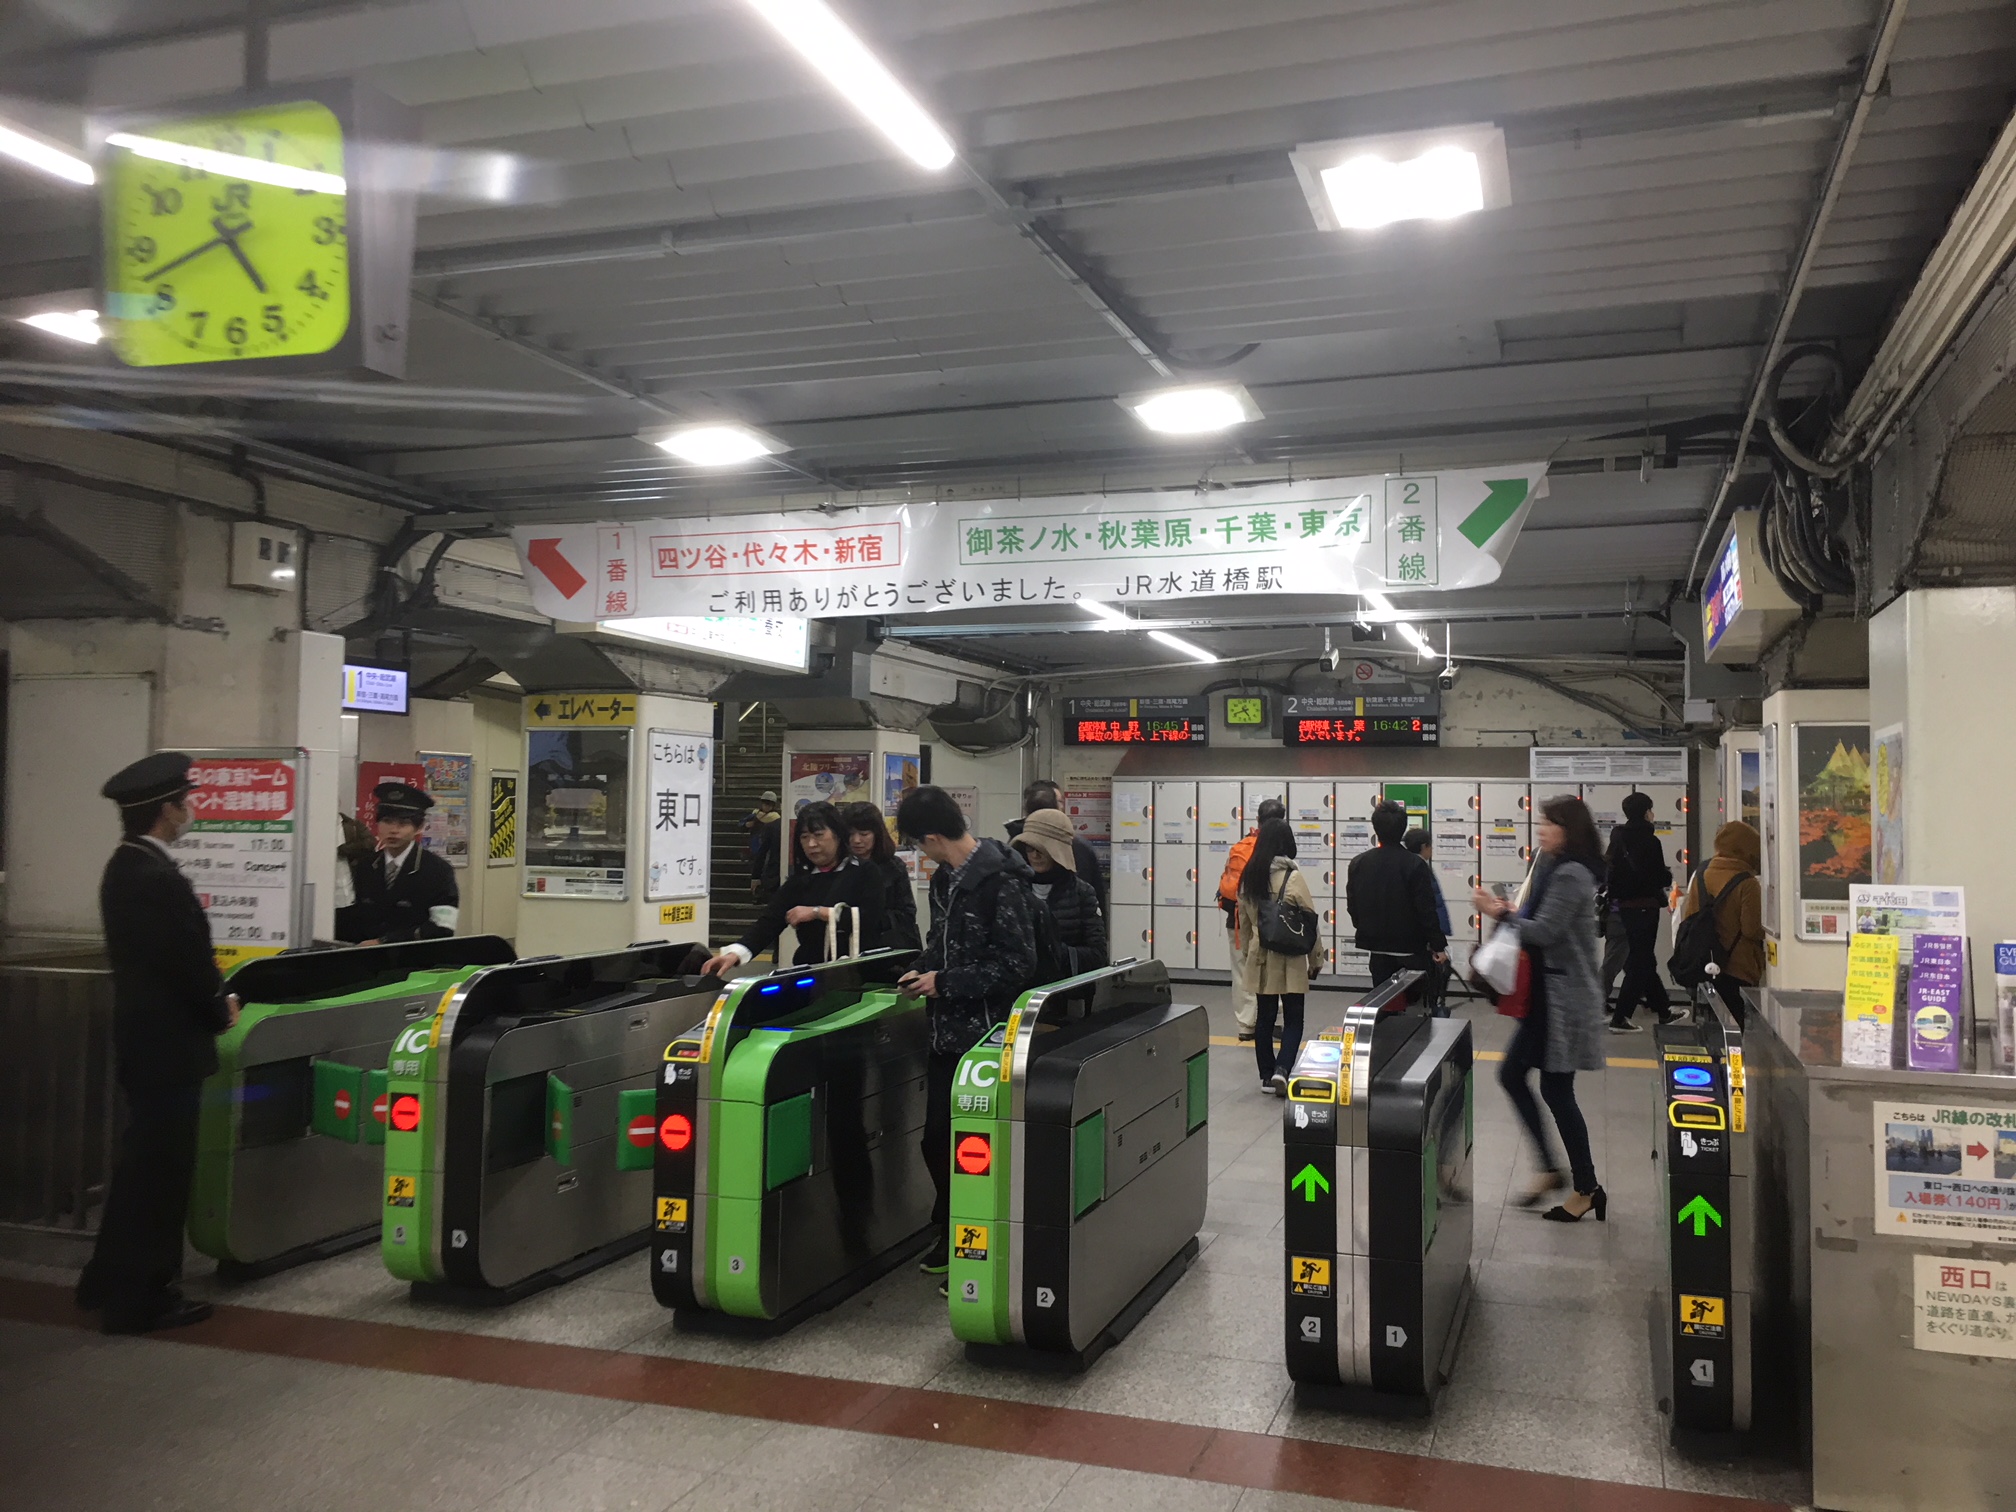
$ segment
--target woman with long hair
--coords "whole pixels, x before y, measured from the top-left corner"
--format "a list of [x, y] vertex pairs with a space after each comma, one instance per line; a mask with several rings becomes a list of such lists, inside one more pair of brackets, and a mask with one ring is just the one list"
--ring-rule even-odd
[[887, 926], [880, 938], [863, 940], [863, 950], [895, 948], [921, 950], [915, 899], [908, 870], [898, 858], [885, 815], [872, 803], [859, 801], [847, 804], [841, 811], [848, 830], [848, 854], [883, 880]]
[[[1603, 850], [1590, 810], [1580, 797], [1561, 795], [1542, 802], [1536, 827], [1537, 857], [1524, 902], [1516, 908], [1479, 886], [1472, 895], [1476, 910], [1490, 918], [1517, 917], [1521, 946], [1530, 958], [1528, 1007], [1500, 1066], [1499, 1078], [1538, 1153], [1542, 1173], [1518, 1202], [1530, 1208], [1565, 1185], [1573, 1185], [1569, 1197], [1542, 1215], [1551, 1221], [1574, 1222], [1593, 1210], [1599, 1222], [1607, 1218], [1607, 1196], [1597, 1179], [1587, 1126], [1575, 1096], [1575, 1072], [1603, 1068], [1602, 1038], [1605, 1010], [1595, 918], [1595, 898], [1604, 867]], [[1540, 1074], [1540, 1093], [1553, 1117], [1567, 1158], [1566, 1173], [1554, 1158], [1527, 1077], [1536, 1069]]]
[[[1284, 818], [1261, 823], [1238, 885], [1238, 968], [1257, 996], [1255, 1051], [1262, 1091], [1285, 1097], [1287, 1074], [1296, 1062], [1303, 1034], [1305, 997], [1310, 979], [1320, 973], [1325, 953], [1320, 937], [1306, 957], [1271, 951], [1260, 939], [1259, 910], [1262, 902], [1281, 900], [1314, 911], [1313, 896], [1295, 861], [1297, 849], [1294, 831]], [[1278, 1055], [1273, 1041], [1276, 1017], [1280, 1018], [1282, 1039]]]
[[884, 878], [849, 854], [846, 823], [833, 803], [814, 801], [801, 806], [795, 817], [796, 846], [804, 863], [791, 873], [744, 936], [710, 957], [703, 969], [709, 974], [724, 976], [775, 946], [777, 965], [782, 966], [781, 936], [787, 927], [795, 932], [797, 944], [793, 964], [804, 966], [826, 961], [826, 926], [833, 923], [841, 952], [853, 943], [853, 927], [842, 929], [835, 910], [848, 909], [856, 914], [863, 948], [887, 932]]

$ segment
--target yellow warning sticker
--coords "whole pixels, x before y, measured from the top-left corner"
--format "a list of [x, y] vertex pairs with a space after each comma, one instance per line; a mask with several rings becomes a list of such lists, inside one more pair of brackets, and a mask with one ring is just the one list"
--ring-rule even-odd
[[984, 1225], [955, 1224], [953, 1251], [954, 1258], [971, 1261], [986, 1261], [989, 1251], [989, 1227]]
[[1734, 1132], [1742, 1133], [1747, 1131], [1746, 1093], [1739, 1087], [1731, 1089], [1730, 1096], [1731, 1126]]
[[416, 1177], [394, 1174], [387, 1177], [386, 1202], [389, 1207], [411, 1207], [415, 1205], [417, 1186]]
[[656, 1201], [656, 1228], [661, 1231], [683, 1232], [688, 1222], [689, 1199], [676, 1197], [658, 1197]]
[[1726, 1300], [1720, 1297], [1682, 1294], [1678, 1297], [1680, 1312], [1680, 1329], [1684, 1336], [1711, 1339], [1724, 1338], [1726, 1331]]
[[1293, 1295], [1312, 1297], [1327, 1297], [1331, 1295], [1332, 1261], [1326, 1257], [1291, 1256], [1290, 1290]]
[[692, 902], [661, 905], [659, 913], [661, 925], [674, 925], [694, 922], [697, 914], [697, 905]]

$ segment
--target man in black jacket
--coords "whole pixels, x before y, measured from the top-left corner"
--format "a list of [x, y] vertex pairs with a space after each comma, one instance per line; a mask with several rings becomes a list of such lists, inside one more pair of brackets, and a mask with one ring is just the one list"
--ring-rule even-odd
[[[1023, 819], [1008, 822], [1004, 827], [1011, 844], [1019, 837], [1029, 815], [1040, 810], [1062, 811], [1061, 791], [1055, 781], [1039, 778], [1024, 789], [1022, 800]], [[1092, 886], [1103, 919], [1108, 912], [1108, 880], [1093, 848], [1081, 837], [1075, 834], [1075, 826], [1072, 843], [1078, 877]]]
[[1608, 1028], [1618, 1034], [1638, 1031], [1632, 1015], [1641, 1001], [1650, 1006], [1663, 1024], [1680, 1016], [1671, 1010], [1666, 989], [1658, 973], [1656, 950], [1659, 920], [1672, 879], [1657, 833], [1648, 818], [1654, 803], [1649, 794], [1633, 792], [1621, 802], [1626, 821], [1612, 829], [1607, 853], [1606, 884], [1608, 903], [1622, 926], [1627, 950], [1622, 983]]
[[1036, 974], [1037, 956], [1030, 866], [1000, 841], [972, 837], [957, 803], [942, 789], [924, 785], [904, 795], [896, 815], [899, 834], [938, 865], [931, 884], [932, 918], [926, 944], [913, 970], [899, 984], [905, 992], [926, 998], [930, 1032], [923, 1149], [936, 1192], [933, 1214], [936, 1235], [920, 1269], [941, 1276], [949, 1269], [950, 1103], [959, 1060], [1006, 1015]]
[[426, 811], [435, 805], [430, 795], [409, 784], [395, 781], [378, 784], [374, 791], [376, 802], [375, 828], [380, 849], [351, 865], [355, 904], [346, 913], [346, 929], [364, 944], [390, 943], [453, 936], [459, 919], [459, 890], [452, 865], [420, 842]]
[[1402, 804], [1384, 799], [1374, 809], [1371, 822], [1379, 844], [1353, 858], [1347, 870], [1347, 910], [1354, 926], [1356, 948], [1370, 953], [1372, 981], [1377, 986], [1405, 967], [1424, 969], [1447, 960], [1447, 939], [1439, 923], [1436, 881], [1430, 864], [1403, 846], [1408, 814]]
[[201, 1322], [213, 1309], [180, 1295], [183, 1235], [196, 1157], [201, 1085], [219, 1067], [214, 1038], [237, 1021], [238, 999], [224, 994], [203, 906], [168, 849], [190, 824], [190, 756], [165, 751], [145, 758], [117, 773], [100, 791], [120, 807], [123, 837], [104, 869], [100, 892], [101, 917], [113, 976], [115, 1067], [128, 1110], [94, 1252], [79, 1281], [75, 1300], [86, 1308], [102, 1308], [105, 1333], [141, 1333]]

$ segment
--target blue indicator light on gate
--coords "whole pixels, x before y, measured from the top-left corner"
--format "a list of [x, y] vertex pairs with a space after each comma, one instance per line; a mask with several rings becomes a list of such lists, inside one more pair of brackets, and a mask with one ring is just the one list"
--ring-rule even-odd
[[812, 977], [805, 977], [797, 980], [794, 985], [801, 988], [809, 987], [815, 984], [816, 979]]
[[1691, 1087], [1706, 1087], [1712, 1085], [1712, 1074], [1707, 1069], [1689, 1066], [1675, 1068], [1672, 1072], [1672, 1079], [1676, 1084]]
[[781, 984], [770, 984], [759, 987], [759, 992], [766, 995], [778, 993], [782, 990]]

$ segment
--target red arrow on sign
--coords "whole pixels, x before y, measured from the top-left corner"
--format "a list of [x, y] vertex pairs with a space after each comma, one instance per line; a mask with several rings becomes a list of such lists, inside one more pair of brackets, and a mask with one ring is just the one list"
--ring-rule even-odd
[[527, 558], [530, 564], [545, 574], [564, 597], [571, 598], [585, 585], [586, 579], [561, 552], [559, 538], [533, 539], [527, 546]]
[[1976, 1159], [1985, 1159], [1990, 1153], [1988, 1147], [1977, 1143], [1966, 1148], [1966, 1154]]

